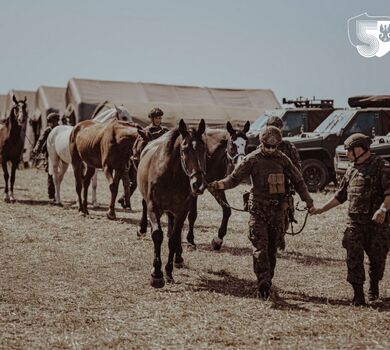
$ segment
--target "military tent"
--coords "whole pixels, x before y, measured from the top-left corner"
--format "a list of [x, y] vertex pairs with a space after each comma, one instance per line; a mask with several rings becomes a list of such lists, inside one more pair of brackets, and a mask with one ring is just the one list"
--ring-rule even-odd
[[229, 89], [171, 85], [156, 84], [152, 83], [108, 81], [92, 80], [73, 78], [68, 81], [66, 96], [67, 114], [74, 113], [76, 122], [90, 118], [97, 105], [106, 100], [119, 105], [123, 105], [128, 109], [134, 120], [142, 125], [150, 123], [147, 117], [149, 111], [154, 107], [160, 107], [164, 112], [163, 122], [169, 126], [175, 126], [181, 117], [190, 125], [197, 124], [200, 118], [204, 118], [208, 126], [215, 127], [220, 127], [225, 125], [227, 121], [231, 121], [234, 125], [241, 126], [248, 120], [252, 122], [267, 109], [278, 108], [280, 106], [272, 90], [266, 89]]

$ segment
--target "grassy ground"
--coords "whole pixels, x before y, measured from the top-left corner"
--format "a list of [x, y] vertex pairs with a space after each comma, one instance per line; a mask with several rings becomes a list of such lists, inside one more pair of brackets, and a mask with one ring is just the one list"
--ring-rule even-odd
[[[88, 218], [79, 217], [73, 201], [75, 197], [73, 174], [69, 171], [66, 175], [63, 186], [64, 208], [49, 205], [46, 193], [46, 173], [31, 169], [18, 171], [15, 192], [18, 202], [13, 204], [0, 203], [0, 348], [5, 349], [94, 349], [98, 348], [127, 349], [150, 349], [173, 348], [185, 349], [268, 348], [321, 348], [390, 349], [390, 273], [388, 268], [381, 286], [382, 299], [369, 307], [354, 308], [348, 304], [353, 293], [346, 280], [345, 252], [341, 245], [346, 215], [345, 206], [319, 217], [311, 217], [303, 233], [295, 237], [287, 236], [287, 249], [278, 256], [276, 275], [274, 279], [275, 291], [267, 302], [255, 298], [255, 278], [252, 272], [251, 246], [247, 236], [247, 213], [233, 212], [229, 226], [229, 231], [220, 252], [211, 251], [210, 242], [217, 231], [221, 217], [221, 210], [208, 193], [199, 198], [199, 211], [195, 234], [198, 247], [196, 251], [184, 250], [185, 268], [173, 270], [176, 283], [157, 290], [150, 287], [149, 280], [153, 257], [153, 246], [149, 233], [145, 239], [137, 239], [136, 232], [141, 209], [139, 192], [134, 195], [132, 213], [118, 208], [116, 222], [105, 219], [108, 200], [108, 189], [103, 175], [99, 174], [98, 197], [101, 207], [91, 211]], [[244, 185], [227, 192], [232, 205], [240, 207]], [[332, 193], [314, 195], [316, 203], [322, 203], [331, 198]], [[163, 265], [167, 258], [167, 239], [163, 244]]]

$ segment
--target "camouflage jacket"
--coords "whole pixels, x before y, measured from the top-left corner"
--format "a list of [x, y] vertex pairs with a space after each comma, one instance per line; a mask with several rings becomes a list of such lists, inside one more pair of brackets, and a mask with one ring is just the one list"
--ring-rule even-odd
[[297, 167], [300, 172], [302, 171], [301, 164], [301, 160], [299, 154], [299, 153], [296, 148], [295, 145], [288, 141], [285, 140], [284, 139], [278, 147], [278, 149], [288, 157], [289, 157], [293, 164]]
[[[260, 147], [245, 157], [243, 161], [239, 164], [231, 174], [221, 181], [226, 189], [232, 188], [236, 186], [249, 176], [251, 177], [252, 185], [251, 193], [254, 200], [280, 200], [286, 196], [285, 185], [285, 181], [291, 181], [302, 200], [310, 206], [313, 202], [302, 176], [300, 172], [288, 157], [277, 149], [272, 155], [265, 155]], [[272, 184], [274, 179], [280, 179], [281, 174], [284, 182], [277, 185]], [[275, 185], [277, 189], [275, 190]]]
[[39, 138], [35, 147], [34, 148], [34, 153], [36, 154], [43, 153], [47, 153], [47, 151], [46, 142], [49, 134], [53, 128], [49, 126], [50, 127], [47, 127]]
[[352, 164], [346, 172], [334, 197], [342, 204], [349, 199], [349, 206], [348, 213], [351, 219], [355, 219], [361, 222], [370, 222], [373, 214], [379, 208], [383, 201], [385, 196], [390, 195], [390, 164], [382, 158], [377, 156], [371, 155], [366, 161], [360, 164]]
[[152, 123], [151, 123], [144, 129], [151, 133], [152, 140], [154, 140], [158, 138], [162, 135], [169, 131], [169, 129], [163, 126], [156, 126]]

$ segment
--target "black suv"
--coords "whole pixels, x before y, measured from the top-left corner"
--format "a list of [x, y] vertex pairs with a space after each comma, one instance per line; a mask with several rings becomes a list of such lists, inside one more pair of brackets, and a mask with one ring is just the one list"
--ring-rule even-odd
[[294, 104], [295, 108], [282, 108], [265, 111], [255, 122], [253, 122], [247, 134], [248, 140], [247, 153], [253, 151], [259, 144], [258, 136], [261, 130], [266, 124], [269, 117], [274, 116], [280, 117], [283, 120], [284, 124], [282, 131], [283, 137], [296, 135], [308, 131], [312, 131], [330, 114], [334, 111], [333, 104], [333, 100], [327, 100], [305, 99], [299, 98], [295, 100], [287, 100], [283, 98], [283, 104]]
[[371, 137], [375, 135], [385, 135], [390, 132], [390, 108], [357, 108], [353, 109], [336, 110], [331, 114], [312, 132], [304, 133], [296, 137], [286, 138], [295, 145], [299, 152], [302, 162], [302, 173], [309, 190], [313, 192], [323, 189], [330, 181], [337, 183], [336, 174], [334, 166], [334, 159], [337, 146], [343, 143], [347, 137], [354, 133], [358, 132], [363, 133]]

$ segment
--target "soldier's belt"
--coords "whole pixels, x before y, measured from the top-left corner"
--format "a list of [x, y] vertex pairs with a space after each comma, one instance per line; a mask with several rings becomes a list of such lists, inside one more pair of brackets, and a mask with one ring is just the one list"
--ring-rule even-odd
[[281, 204], [281, 201], [276, 199], [262, 199], [252, 198], [253, 202], [268, 206], [277, 206]]

